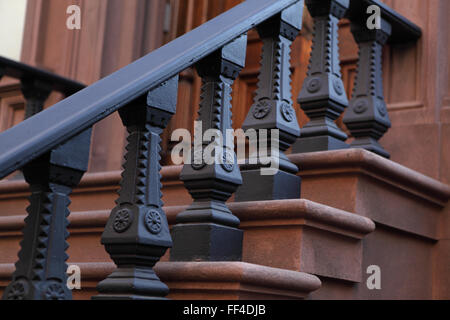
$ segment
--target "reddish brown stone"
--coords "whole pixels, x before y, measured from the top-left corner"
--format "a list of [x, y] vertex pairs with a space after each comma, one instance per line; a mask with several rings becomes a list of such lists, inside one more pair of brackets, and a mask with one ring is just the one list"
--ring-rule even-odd
[[[260, 299], [304, 299], [309, 293], [318, 289], [322, 283], [317, 277], [305, 273], [267, 267], [240, 262], [159, 262], [154, 269], [159, 276], [170, 288], [169, 299], [185, 299], [189, 300], [196, 299], [203, 300], [216, 299], [237, 300]], [[114, 263], [79, 263], [82, 277], [82, 291], [74, 291], [74, 298], [79, 299], [89, 299], [95, 292], [96, 284], [114, 270]], [[0, 287], [4, 287], [9, 274], [13, 272], [13, 264], [0, 265]]]
[[[450, 187], [438, 181], [386, 159], [364, 150], [353, 149], [347, 150], [291, 155], [290, 159], [301, 168], [303, 197], [335, 207], [347, 210], [372, 219], [377, 225], [376, 231], [366, 237], [363, 241], [363, 282], [356, 286], [350, 295], [354, 298], [375, 299], [415, 299], [448, 298], [447, 285], [450, 281], [448, 249], [446, 252], [449, 226], [448, 219], [450, 208], [448, 201], [450, 197]], [[378, 265], [382, 272], [382, 290], [368, 290], [364, 283], [368, 276], [364, 272], [369, 265]], [[324, 286], [312, 296], [316, 298], [338, 297], [339, 293], [327, 292], [327, 288], [336, 288], [324, 282]]]
[[[240, 228], [244, 230], [243, 261], [267, 266], [311, 273], [340, 279], [344, 279], [357, 282], [361, 280], [361, 266], [362, 250], [361, 239], [368, 233], [374, 231], [374, 225], [369, 219], [306, 200], [299, 199], [280, 201], [263, 201], [248, 203], [229, 203], [231, 211], [241, 220]], [[100, 243], [99, 238], [109, 215], [109, 211], [92, 211], [90, 212], [74, 212], [69, 216], [70, 226], [69, 251], [70, 261], [93, 262], [102, 262], [110, 260]], [[17, 244], [20, 240], [21, 235], [20, 231], [23, 227], [23, 216], [0, 218], [0, 237], [7, 231], [12, 236], [10, 245], [4, 247], [0, 245], [5, 254], [0, 263], [9, 263], [14, 261], [17, 251]], [[165, 208], [169, 223], [174, 224], [176, 215], [186, 207], [176, 206]], [[161, 260], [167, 262], [168, 254]], [[82, 248], [89, 248], [88, 252]]]
[[[393, 298], [449, 298], [448, 253], [449, 225], [447, 200], [450, 196], [450, 188], [446, 185], [395, 163], [362, 150], [345, 150], [289, 156], [300, 167], [303, 180], [303, 197], [329, 205], [323, 205], [303, 199], [244, 203], [229, 203], [229, 207], [241, 220], [241, 227], [244, 231], [244, 261], [283, 269], [298, 270], [319, 275], [323, 283], [322, 287], [311, 295], [312, 299]], [[99, 269], [110, 261], [99, 241], [100, 236], [110, 211], [105, 209], [98, 211], [74, 211], [70, 217], [70, 262], [89, 263], [90, 268]], [[113, 203], [119, 177], [119, 172], [104, 174], [87, 175], [82, 184], [75, 192], [75, 207], [85, 209], [97, 195], [103, 207], [108, 198]], [[0, 219], [0, 269], [15, 262], [23, 224], [23, 212], [18, 213], [6, 211]], [[170, 224], [174, 223], [176, 215], [183, 210], [191, 200], [178, 179], [180, 167], [163, 168], [164, 191], [167, 205], [165, 209]], [[2, 182], [0, 186], [0, 204], [10, 201], [26, 203], [26, 185], [22, 182]], [[366, 269], [371, 264], [380, 265], [382, 272], [382, 290], [368, 290], [365, 283], [367, 279]], [[95, 285], [101, 277], [88, 276], [88, 284], [82, 292], [74, 295], [78, 298], [87, 298], [95, 293]], [[4, 271], [0, 286], [6, 284], [8, 275]], [[374, 227], [369, 217], [377, 224], [376, 230], [370, 234]], [[167, 253], [161, 261], [169, 261]], [[110, 270], [103, 270], [104, 275]]]

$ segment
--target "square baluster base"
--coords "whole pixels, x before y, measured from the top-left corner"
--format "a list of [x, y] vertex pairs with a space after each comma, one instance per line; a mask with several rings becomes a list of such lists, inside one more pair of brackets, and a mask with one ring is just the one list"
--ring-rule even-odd
[[240, 261], [242, 257], [242, 249], [243, 231], [236, 228], [210, 223], [200, 223], [198, 224], [178, 224], [173, 227], [171, 233], [173, 241], [173, 246], [170, 253], [170, 261]]
[[90, 299], [94, 300], [165, 300], [168, 293], [169, 293], [169, 289], [159, 278], [151, 267], [143, 266], [121, 266], [123, 267], [118, 267], [105, 279], [97, 285], [97, 291], [100, 293]]
[[243, 184], [240, 186], [235, 194], [235, 202], [251, 201], [270, 200], [293, 199], [299, 199], [301, 192], [301, 179], [299, 176], [279, 170], [275, 175], [261, 175], [261, 172], [258, 168], [253, 170], [245, 170], [241, 172], [243, 180]]
[[315, 152], [333, 150], [346, 149], [350, 146], [343, 141], [330, 136], [318, 136], [314, 137], [299, 137], [292, 147], [292, 153], [300, 153]]
[[390, 154], [380, 145], [378, 141], [372, 138], [368, 137], [363, 137], [365, 138], [358, 138], [353, 141], [350, 146], [352, 148], [361, 148], [370, 151], [388, 159], [390, 158]]

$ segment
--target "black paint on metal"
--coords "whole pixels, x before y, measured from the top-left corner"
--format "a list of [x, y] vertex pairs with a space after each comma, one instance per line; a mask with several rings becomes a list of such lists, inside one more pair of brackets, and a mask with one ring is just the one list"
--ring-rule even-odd
[[162, 299], [168, 294], [168, 287], [160, 281], [152, 268], [172, 245], [167, 219], [163, 209], [160, 169], [161, 135], [176, 110], [178, 83], [178, 75], [150, 91], [147, 96], [139, 98], [120, 110], [120, 116], [129, 133], [124, 165], [117, 204], [112, 211], [102, 236], [102, 243], [117, 266], [116, 270], [98, 285], [99, 295], [92, 298], [97, 300], [124, 299], [140, 300], [145, 299]]
[[297, 153], [342, 149], [347, 148], [346, 140], [347, 136], [334, 122], [344, 111], [348, 105], [348, 101], [342, 79], [340, 68], [338, 41], [338, 22], [344, 16], [349, 4], [349, 0], [306, 0], [306, 4], [314, 20], [314, 36], [308, 72], [298, 99], [299, 104], [310, 120], [302, 129], [302, 135], [292, 147], [292, 152]]
[[[68, 257], [65, 252], [69, 246], [66, 240], [69, 234], [67, 229], [70, 203], [69, 195], [72, 189], [77, 186], [87, 168], [89, 157], [91, 133], [90, 128], [47, 153], [23, 166], [23, 174], [31, 189], [30, 205], [27, 209], [28, 215], [26, 219], [21, 248], [12, 281], [5, 290], [3, 299], [10, 300], [67, 300], [72, 298], [72, 294], [67, 286], [66, 261]], [[27, 102], [26, 107], [26, 114], [29, 118], [34, 114], [41, 111], [51, 89], [44, 81], [34, 80], [22, 80], [22, 90]]]
[[381, 29], [367, 30], [367, 26], [352, 22], [351, 26], [351, 30], [359, 47], [359, 59], [353, 94], [349, 107], [344, 117], [344, 122], [347, 127], [355, 139], [351, 144], [351, 148], [362, 148], [376, 153], [384, 157], [389, 158], [389, 153], [380, 145], [378, 141], [391, 126], [383, 92], [382, 63], [382, 50], [391, 32], [391, 25], [385, 20], [381, 18]]
[[50, 86], [51, 90], [61, 92], [68, 96], [69, 96], [85, 88], [85, 85], [75, 81], [50, 72], [42, 69], [30, 66], [21, 62], [15, 61], [4, 57], [0, 57], [0, 69], [3, 70], [3, 74], [10, 77], [22, 80], [31, 81], [38, 80], [46, 83]]
[[[271, 164], [278, 162], [278, 171], [274, 174], [261, 175], [261, 168], [269, 166], [259, 161], [259, 150], [249, 156], [245, 164], [241, 165], [243, 184], [236, 193], [235, 201], [247, 201], [300, 198], [300, 191], [301, 179], [297, 176], [298, 168], [283, 154], [300, 135], [300, 130], [293, 104], [291, 92], [290, 49], [292, 42], [298, 34], [302, 26], [303, 0], [295, 4], [258, 26], [257, 30], [263, 42], [263, 48], [260, 74], [258, 78], [258, 86], [253, 104], [243, 124], [243, 130], [254, 129], [258, 135], [259, 141], [259, 148], [266, 146], [272, 148], [271, 143], [274, 138], [270, 133], [272, 129], [279, 129], [278, 143], [280, 147], [275, 150], [268, 149], [267, 155], [272, 158]], [[265, 128], [268, 132], [266, 141], [261, 145], [260, 130]]]
[[[198, 63], [196, 68], [203, 82], [198, 121], [202, 124], [202, 134], [209, 129], [217, 129], [224, 137], [222, 145], [212, 138], [208, 141], [203, 141], [203, 146], [193, 152], [191, 164], [185, 164], [180, 177], [194, 200], [190, 207], [185, 211], [179, 214], [176, 219], [177, 224], [172, 229], [174, 244], [171, 254], [171, 261], [192, 261], [196, 260], [219, 261], [240, 260], [242, 251], [242, 231], [238, 229], [240, 221], [237, 217], [233, 215], [225, 203], [242, 183], [242, 179], [234, 150], [226, 142], [226, 130], [232, 128], [231, 117], [231, 88], [232, 84], [245, 64], [245, 56], [248, 37], [244, 34], [215, 52]], [[203, 155], [205, 147], [214, 142], [222, 155], [213, 152], [213, 156], [222, 158], [221, 164], [217, 160], [212, 164], [205, 163]]]

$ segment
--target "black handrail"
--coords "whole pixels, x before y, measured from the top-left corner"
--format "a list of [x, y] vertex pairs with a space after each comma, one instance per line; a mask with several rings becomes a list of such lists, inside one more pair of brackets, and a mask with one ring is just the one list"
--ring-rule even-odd
[[366, 10], [365, 10], [368, 6], [373, 5], [380, 7], [382, 18], [392, 25], [392, 33], [388, 41], [389, 44], [393, 44], [404, 43], [417, 40], [421, 37], [422, 33], [421, 28], [379, 0], [351, 0], [346, 15], [351, 21], [356, 22], [360, 21], [363, 19], [367, 19]]
[[52, 90], [64, 93], [67, 97], [85, 88], [86, 85], [42, 69], [30, 66], [20, 62], [9, 59], [4, 57], [0, 57], [0, 68], [3, 74], [3, 75], [22, 80], [33, 79], [38, 79], [49, 84]]
[[[61, 285], [67, 281], [66, 266], [68, 244], [65, 240], [69, 237], [67, 230], [70, 200], [69, 196], [72, 189], [77, 186], [88, 166], [91, 135], [91, 128], [37, 159], [31, 161], [21, 168], [25, 180], [30, 186], [29, 206], [25, 209], [28, 213], [23, 231], [23, 239], [20, 243], [20, 248], [11, 283], [7, 286], [2, 299], [71, 299], [72, 295], [67, 286]], [[25, 118], [29, 118], [43, 110], [45, 103], [52, 91], [62, 92], [66, 97], [84, 88], [83, 84], [47, 71], [5, 58], [0, 58], [0, 77], [6, 75], [20, 80], [20, 88], [26, 102], [25, 107]]]
[[245, 32], [297, 2], [297, 0], [247, 0], [197, 28], [90, 86], [6, 131], [0, 135], [0, 179], [32, 160], [71, 138], [82, 132], [128, 103], [182, 71], [231, 41]]

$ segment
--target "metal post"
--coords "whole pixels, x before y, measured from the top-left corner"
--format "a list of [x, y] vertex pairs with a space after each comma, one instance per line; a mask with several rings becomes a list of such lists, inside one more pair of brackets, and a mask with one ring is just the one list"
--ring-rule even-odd
[[[91, 129], [89, 129], [42, 156], [28, 163], [23, 169], [23, 174], [31, 189], [30, 205], [27, 209], [28, 214], [23, 232], [24, 237], [21, 243], [21, 249], [18, 255], [19, 259], [15, 265], [16, 269], [13, 275], [13, 281], [4, 291], [3, 299], [12, 300], [67, 300], [72, 298], [72, 294], [67, 286], [66, 261], [68, 257], [65, 252], [69, 246], [66, 240], [69, 234], [67, 230], [68, 222], [67, 218], [70, 213], [68, 207], [70, 203], [69, 195], [72, 189], [77, 186], [87, 168], [89, 156]], [[49, 86], [42, 82], [31, 80], [22, 80], [22, 91], [27, 100], [26, 115], [29, 117], [42, 110], [44, 103], [50, 92]]]
[[351, 144], [351, 148], [363, 148], [378, 154], [389, 159], [389, 153], [379, 144], [378, 140], [384, 135], [391, 125], [384, 98], [382, 72], [382, 50], [390, 35], [392, 29], [390, 23], [381, 18], [381, 29], [368, 30], [365, 24], [352, 22], [351, 29], [354, 37], [359, 47], [359, 59], [356, 79], [350, 106], [344, 117], [344, 122], [355, 139]]
[[[180, 177], [194, 200], [191, 206], [185, 211], [179, 214], [176, 220], [177, 224], [172, 229], [174, 244], [171, 254], [171, 261], [187, 261], [196, 260], [217, 261], [240, 260], [242, 253], [242, 231], [238, 229], [239, 219], [231, 213], [225, 203], [242, 182], [241, 176], [234, 151], [229, 143], [226, 130], [232, 128], [231, 117], [231, 86], [245, 63], [247, 36], [245, 34], [213, 53], [198, 63], [196, 68], [203, 81], [202, 93], [198, 119], [202, 127], [201, 136], [209, 129], [215, 129], [223, 138], [223, 144], [212, 138], [203, 141], [203, 145], [194, 152], [192, 164], [185, 164]], [[211, 164], [206, 164], [203, 156], [207, 146], [213, 144], [216, 148], [213, 155], [216, 160]]]
[[[284, 153], [301, 134], [293, 104], [291, 92], [290, 49], [292, 42], [298, 34], [302, 26], [303, 1], [300, 1], [258, 26], [257, 30], [263, 42], [261, 67], [255, 99], [243, 125], [243, 129], [247, 131], [253, 129], [258, 141], [258, 148], [250, 155], [245, 164], [241, 165], [241, 171], [243, 178], [243, 184], [236, 193], [235, 201], [246, 201], [300, 198], [301, 179], [296, 174], [298, 170], [297, 166], [290, 161]], [[260, 169], [270, 166], [275, 168], [275, 172], [268, 171], [264, 172]], [[259, 155], [267, 154], [267, 158], [261, 163]], [[278, 131], [278, 139], [272, 135], [274, 130]], [[259, 150], [266, 147], [267, 151]], [[260, 135], [265, 130], [267, 134]], [[251, 133], [246, 135], [251, 137]]]
[[313, 44], [308, 72], [298, 99], [301, 107], [311, 120], [302, 128], [302, 135], [292, 147], [293, 153], [298, 153], [331, 150], [349, 148], [345, 141], [348, 137], [334, 122], [342, 113], [348, 105], [348, 101], [343, 84], [339, 61], [338, 34], [338, 20], [343, 17], [349, 5], [349, 0], [305, 0], [314, 21], [314, 33]]
[[92, 299], [131, 299], [135, 300], [152, 299], [162, 299], [168, 294], [169, 289], [158, 277], [153, 270], [154, 266], [172, 245], [172, 241], [166, 216], [163, 210], [160, 169], [161, 135], [176, 110], [178, 82], [178, 75], [150, 91], [147, 96], [141, 97], [119, 111], [121, 118], [129, 133], [124, 166], [117, 205], [112, 211], [102, 236], [102, 243], [117, 267], [107, 278], [98, 284], [97, 288], [100, 293]]

